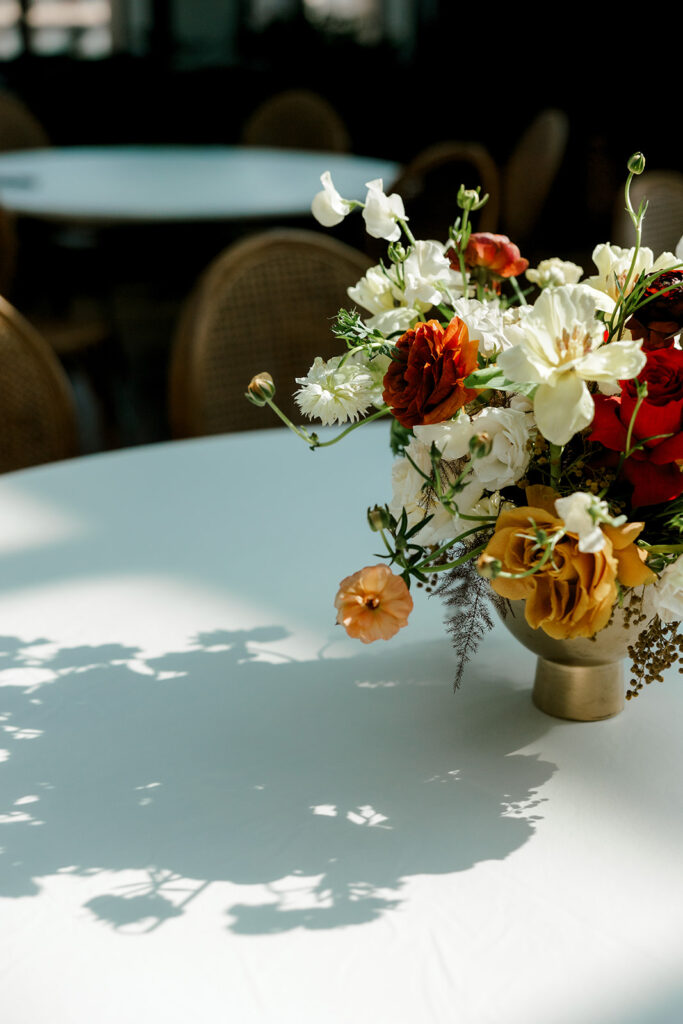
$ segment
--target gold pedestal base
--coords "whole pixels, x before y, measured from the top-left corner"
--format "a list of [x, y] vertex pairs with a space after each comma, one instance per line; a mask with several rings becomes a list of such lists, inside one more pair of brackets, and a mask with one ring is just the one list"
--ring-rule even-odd
[[571, 665], [547, 660], [538, 656], [532, 698], [538, 708], [551, 716], [577, 721], [597, 721], [612, 717], [624, 709], [624, 681], [621, 661], [592, 665]]

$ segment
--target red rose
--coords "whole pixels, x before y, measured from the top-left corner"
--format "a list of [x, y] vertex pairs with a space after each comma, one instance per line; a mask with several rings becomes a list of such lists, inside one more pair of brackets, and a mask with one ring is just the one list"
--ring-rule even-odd
[[477, 368], [477, 341], [470, 341], [467, 326], [456, 316], [445, 330], [436, 319], [421, 323], [403, 335], [396, 344], [397, 351], [384, 377], [383, 397], [397, 420], [406, 427], [442, 422], [451, 418], [455, 412], [475, 396], [477, 391], [463, 387], [465, 378]]
[[529, 264], [527, 260], [521, 257], [519, 249], [507, 236], [485, 232], [471, 233], [464, 255], [466, 267], [470, 269], [478, 267], [483, 267], [496, 276], [503, 278], [517, 276], [526, 270]]
[[[622, 473], [634, 487], [632, 502], [635, 508], [671, 500], [683, 493], [683, 358], [683, 351], [675, 348], [662, 348], [647, 352], [647, 363], [637, 380], [648, 382], [648, 394], [640, 406], [633, 429], [631, 443], [643, 440], [644, 446], [624, 461]], [[628, 430], [638, 397], [634, 380], [620, 382], [621, 392], [619, 396], [594, 395], [595, 413], [590, 440], [617, 452], [625, 452]]]
[[644, 303], [628, 321], [627, 326], [635, 339], [642, 338], [645, 350], [672, 346], [675, 335], [679, 333], [683, 325], [683, 273], [680, 269], [662, 272], [644, 291], [643, 296]]

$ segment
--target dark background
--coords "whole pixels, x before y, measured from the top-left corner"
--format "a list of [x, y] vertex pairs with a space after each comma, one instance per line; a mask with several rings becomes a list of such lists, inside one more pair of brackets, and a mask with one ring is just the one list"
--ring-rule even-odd
[[[301, 5], [291, 1], [282, 16], [258, 32], [252, 25], [248, 0], [150, 1], [150, 22], [135, 54], [123, 50], [99, 61], [25, 54], [0, 64], [0, 83], [21, 97], [42, 123], [54, 145], [122, 143], [239, 143], [246, 119], [268, 96], [288, 88], [314, 89], [329, 100], [347, 124], [354, 153], [407, 162], [429, 144], [453, 139], [483, 143], [502, 170], [522, 132], [542, 109], [559, 108], [569, 117], [569, 139], [565, 157], [533, 236], [523, 253], [533, 262], [552, 254], [574, 259], [590, 272], [593, 245], [610, 239], [614, 202], [625, 178], [627, 156], [637, 149], [646, 153], [648, 169], [681, 167], [678, 31], [659, 14], [642, 22], [594, 23], [592, 12], [566, 11], [561, 17], [520, 7], [467, 9], [446, 0], [400, 0], [411, 27], [398, 41], [388, 30], [364, 46], [343, 25], [312, 23]], [[97, 272], [117, 290], [119, 327], [133, 388], [122, 407], [139, 411], [105, 443], [136, 443], [166, 437], [165, 386], [169, 350], [180, 303], [202, 267], [242, 229], [210, 226], [109, 230], [99, 235]], [[88, 249], [64, 251], [40, 225], [23, 225], [14, 301], [28, 316], [41, 301], [49, 280], [65, 298], [75, 289], [97, 288]], [[362, 231], [343, 226], [336, 236], [364, 246]], [[126, 333], [133, 330], [134, 342], [126, 347]]]

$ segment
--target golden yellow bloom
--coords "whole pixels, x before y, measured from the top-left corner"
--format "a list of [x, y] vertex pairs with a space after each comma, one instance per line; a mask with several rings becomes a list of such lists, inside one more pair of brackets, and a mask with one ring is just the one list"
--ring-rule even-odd
[[[653, 581], [657, 577], [644, 565], [645, 553], [633, 544], [643, 527], [644, 523], [628, 523], [620, 527], [603, 526], [606, 542], [602, 550], [592, 553], [579, 552], [577, 535], [566, 533], [553, 549], [552, 556], [536, 573], [519, 579], [495, 578], [490, 582], [495, 592], [510, 600], [525, 600], [525, 618], [530, 626], [558, 639], [591, 637], [607, 625], [617, 598], [617, 581], [626, 586], [636, 586]], [[496, 558], [501, 564], [504, 572], [523, 573], [540, 560], [542, 553], [536, 545], [536, 527], [551, 535], [564, 528], [563, 521], [547, 509], [549, 502], [543, 501], [545, 507], [527, 506], [502, 512], [496, 523], [495, 532], [481, 557]]]

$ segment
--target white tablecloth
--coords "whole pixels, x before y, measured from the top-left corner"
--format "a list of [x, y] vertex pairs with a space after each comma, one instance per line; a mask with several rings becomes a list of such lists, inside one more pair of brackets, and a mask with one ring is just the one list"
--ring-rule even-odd
[[214, 1024], [673, 1024], [683, 1019], [683, 885], [681, 869], [681, 686], [673, 673], [605, 723], [574, 724], [545, 717], [529, 701], [534, 658], [497, 628], [453, 695], [454, 664], [438, 601], [418, 594], [411, 623], [395, 641], [364, 647], [334, 625], [333, 595], [342, 576], [376, 560], [377, 540], [364, 526], [364, 507], [389, 496], [387, 429], [379, 424], [357, 432], [336, 448], [313, 452], [281, 431], [169, 444], [93, 457], [7, 476], [0, 480], [0, 633], [0, 1018], [3, 1024]]
[[382, 177], [387, 189], [398, 174], [399, 165], [390, 161], [347, 154], [226, 146], [98, 146], [58, 148], [0, 154], [0, 204], [15, 213], [53, 220], [97, 224], [128, 222], [158, 222], [233, 220], [245, 218], [300, 216], [309, 214], [312, 197], [321, 189], [320, 174], [330, 169], [336, 187], [345, 198], [364, 200], [366, 181]]

